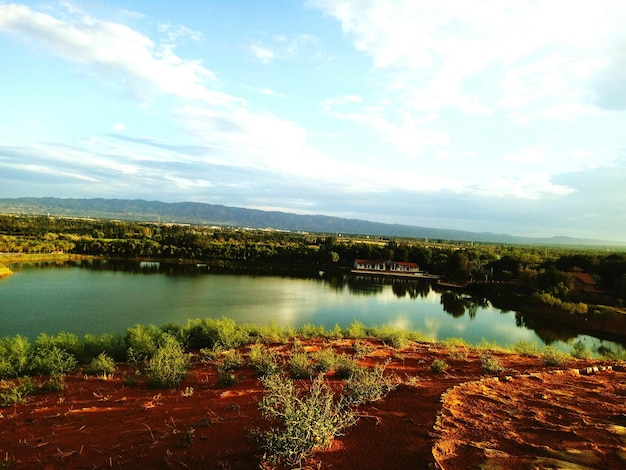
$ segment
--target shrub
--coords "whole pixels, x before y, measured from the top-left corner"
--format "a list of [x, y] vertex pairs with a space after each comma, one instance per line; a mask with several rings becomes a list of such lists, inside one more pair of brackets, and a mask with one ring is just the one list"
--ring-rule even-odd
[[263, 348], [260, 344], [256, 344], [251, 347], [248, 355], [248, 359], [252, 367], [256, 370], [257, 374], [261, 377], [277, 373], [280, 369], [276, 355], [270, 348]]
[[14, 337], [7, 337], [0, 339], [0, 379], [4, 378], [17, 377], [27, 374], [31, 364], [32, 347], [26, 337], [18, 335]]
[[224, 363], [220, 363], [217, 368], [218, 376], [218, 381], [219, 385], [224, 386], [231, 386], [237, 383], [237, 377], [231, 368], [225, 367]]
[[329, 348], [325, 348], [313, 353], [312, 358], [315, 362], [315, 369], [320, 372], [327, 372], [333, 369], [336, 365], [337, 357], [334, 351]]
[[101, 353], [105, 353], [116, 361], [125, 361], [127, 358], [127, 346], [124, 336], [106, 333], [100, 335], [86, 334], [83, 338], [82, 352], [80, 357], [77, 358], [81, 364], [88, 364]]
[[335, 400], [333, 393], [321, 376], [315, 379], [307, 393], [296, 389], [293, 382], [286, 378], [278, 375], [273, 375], [262, 379], [265, 390], [264, 396], [259, 403], [259, 408], [264, 416], [280, 426], [272, 429], [260, 435], [267, 459], [270, 464], [284, 464], [301, 467], [302, 461], [319, 449], [327, 448], [336, 436], [356, 422], [354, 415], [340, 400]]
[[343, 333], [341, 327], [337, 324], [335, 324], [334, 328], [331, 330], [326, 331], [325, 335], [324, 336], [329, 339], [338, 340], [342, 339], [343, 337]]
[[212, 319], [190, 320], [185, 327], [181, 330], [181, 334], [187, 339], [189, 347], [195, 349], [221, 347], [225, 349], [234, 349], [250, 342], [250, 335], [248, 329], [242, 326], [238, 326], [234, 320], [225, 317], [221, 319]]
[[378, 401], [388, 394], [391, 390], [395, 389], [394, 378], [390, 376], [385, 376], [384, 371], [385, 367], [381, 364], [372, 369], [358, 367], [347, 380], [344, 389], [344, 394], [346, 398], [346, 402], [351, 405], [359, 405], [368, 402]]
[[380, 339], [384, 344], [389, 345], [395, 348], [404, 348], [409, 340], [407, 331], [400, 328], [389, 326], [384, 326], [382, 327], [375, 328], [371, 331], [371, 335], [375, 337]]
[[115, 362], [111, 357], [106, 354], [107, 353], [102, 352], [96, 357], [85, 367], [85, 371], [89, 374], [101, 376], [106, 377], [114, 372], [116, 367]]
[[435, 359], [431, 364], [431, 367], [430, 365], [432, 371], [437, 373], [441, 373], [445, 371], [449, 368], [449, 365], [444, 361], [439, 359]]
[[38, 348], [34, 354], [31, 366], [34, 373], [53, 375], [63, 374], [72, 371], [77, 365], [77, 360], [72, 354], [56, 346], [50, 347]]
[[156, 352], [165, 335], [160, 329], [153, 325], [143, 325], [139, 324], [134, 327], [127, 329], [125, 340], [127, 347], [127, 352], [129, 361], [134, 362], [141, 362], [149, 360]]
[[537, 343], [520, 340], [514, 344], [513, 349], [515, 353], [525, 356], [538, 356], [541, 351]]
[[347, 329], [346, 327], [344, 336], [351, 339], [364, 339], [368, 336], [367, 331], [364, 325], [357, 321], [353, 321]]
[[354, 345], [353, 346], [355, 350], [355, 356], [359, 358], [363, 357], [372, 352], [376, 349], [375, 348], [368, 344], [364, 342], [360, 341], [355, 341]]
[[157, 387], [174, 387], [181, 383], [187, 375], [189, 361], [180, 344], [176, 339], [168, 335], [164, 337], [163, 345], [157, 349], [149, 361], [147, 373], [151, 385]]
[[303, 352], [296, 352], [291, 355], [288, 361], [288, 365], [291, 377], [298, 379], [307, 379], [312, 377], [314, 372], [314, 368], [311, 360], [307, 354]]
[[501, 364], [498, 358], [490, 355], [482, 355], [480, 358], [483, 369], [486, 373], [491, 374], [498, 374], [504, 371], [504, 367]]
[[336, 356], [335, 363], [335, 376], [342, 379], [346, 379], [353, 375], [357, 370], [359, 368], [357, 360], [345, 354], [340, 355]]
[[35, 349], [40, 349], [44, 350], [47, 349], [51, 350], [55, 347], [72, 355], [73, 357], [78, 358], [82, 353], [82, 346], [77, 336], [71, 333], [61, 332], [55, 336], [51, 336], [44, 333], [40, 334], [36, 340], [34, 345]]
[[232, 370], [240, 368], [244, 365], [244, 359], [241, 354], [236, 351], [227, 351], [222, 354], [221, 365], [225, 370]]
[[315, 325], [308, 323], [304, 325], [299, 329], [299, 334], [304, 338], [308, 339], [322, 337], [325, 335], [325, 330], [324, 326], [320, 325], [320, 326]]
[[591, 357], [591, 353], [581, 341], [577, 341], [572, 347], [570, 354], [575, 358], [580, 359], [586, 359]]
[[0, 406], [3, 407], [24, 403], [27, 399], [27, 397], [36, 391], [36, 387], [29, 377], [15, 382], [8, 382], [0, 381]]
[[543, 351], [541, 358], [544, 365], [551, 366], [562, 366], [566, 364], [569, 360], [566, 354], [562, 352], [553, 346], [546, 346]]

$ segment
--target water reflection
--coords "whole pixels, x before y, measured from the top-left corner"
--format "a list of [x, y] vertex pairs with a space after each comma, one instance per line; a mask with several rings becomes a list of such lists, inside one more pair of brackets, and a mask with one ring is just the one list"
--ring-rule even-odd
[[[103, 260], [70, 261], [64, 264], [48, 263], [15, 266], [16, 272], [42, 270], [41, 280], [27, 280], [19, 292], [11, 290], [11, 285], [19, 280], [19, 276], [0, 284], [0, 320], [3, 326], [0, 335], [18, 333], [28, 327], [37, 332], [54, 332], [68, 328], [62, 325], [78, 326], [92, 333], [101, 324], [104, 332], [119, 325], [146, 323], [184, 322], [189, 318], [230, 316], [237, 321], [265, 323], [276, 321], [295, 327], [308, 322], [331, 328], [336, 324], [344, 327], [357, 320], [367, 325], [403, 325], [440, 339], [460, 335], [469, 342], [478, 343], [483, 338], [503, 344], [512, 344], [519, 340], [540, 341], [546, 344], [573, 344], [587, 329], [573, 317], [555, 319], [555, 315], [534, 315], [516, 311], [514, 299], [499, 299], [496, 306], [484, 298], [473, 297], [462, 291], [444, 290], [426, 280], [357, 276], [341, 272], [325, 272], [260, 267], [256, 268], [198, 264], [172, 264], [149, 261]], [[624, 348], [618, 344], [607, 342], [602, 345], [607, 350]], [[70, 277], [68, 268], [90, 271], [92, 275], [75, 271]], [[69, 276], [59, 276], [59, 268]], [[143, 276], [123, 276], [121, 272]], [[596, 333], [596, 338], [612, 339]], [[601, 345], [594, 343], [596, 351]]]

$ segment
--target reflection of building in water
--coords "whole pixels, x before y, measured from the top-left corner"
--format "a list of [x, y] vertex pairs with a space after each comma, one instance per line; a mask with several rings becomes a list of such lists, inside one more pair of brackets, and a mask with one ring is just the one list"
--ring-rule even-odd
[[412, 262], [401, 262], [389, 260], [373, 260], [357, 259], [354, 263], [354, 267], [357, 271], [361, 270], [368, 271], [379, 271], [384, 272], [388, 271], [392, 272], [411, 273], [419, 273], [419, 265]]

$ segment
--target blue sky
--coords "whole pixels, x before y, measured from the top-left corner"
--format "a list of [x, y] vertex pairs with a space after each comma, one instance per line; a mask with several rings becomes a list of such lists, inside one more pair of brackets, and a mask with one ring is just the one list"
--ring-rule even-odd
[[621, 0], [512, 0], [455, 2], [411, 0], [140, 1], [16, 2], [0, 1], [0, 197], [32, 196], [137, 198], [170, 202], [190, 201], [309, 214], [324, 214], [392, 223], [531, 236], [563, 235], [626, 241], [626, 3]]

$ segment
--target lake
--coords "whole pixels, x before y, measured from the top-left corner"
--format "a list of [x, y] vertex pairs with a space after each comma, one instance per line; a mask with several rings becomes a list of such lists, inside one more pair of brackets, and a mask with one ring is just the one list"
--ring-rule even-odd
[[85, 333], [123, 333], [126, 329], [139, 323], [161, 325], [168, 323], [185, 324], [188, 319], [229, 317], [240, 323], [266, 324], [274, 321], [280, 325], [298, 327], [308, 323], [332, 328], [337, 324], [344, 328], [355, 320], [369, 326], [390, 325], [418, 331], [434, 339], [459, 337], [474, 345], [484, 340], [504, 345], [511, 344], [521, 340], [545, 344], [544, 338], [566, 351], [579, 339], [589, 350], [596, 350], [601, 345], [614, 349], [623, 347], [594, 337], [567, 333], [562, 328], [546, 333], [544, 324], [540, 330], [541, 336], [526, 326], [523, 316], [514, 312], [504, 312], [481, 300], [476, 300], [458, 293], [437, 291], [429, 281], [398, 280], [352, 276], [329, 276], [320, 274], [319, 278], [305, 278], [213, 273], [207, 266], [161, 266], [157, 263], [85, 261], [60, 265], [34, 264], [13, 265], [14, 275], [0, 281], [0, 337], [22, 334], [33, 340], [41, 333], [70, 332], [82, 337]]

